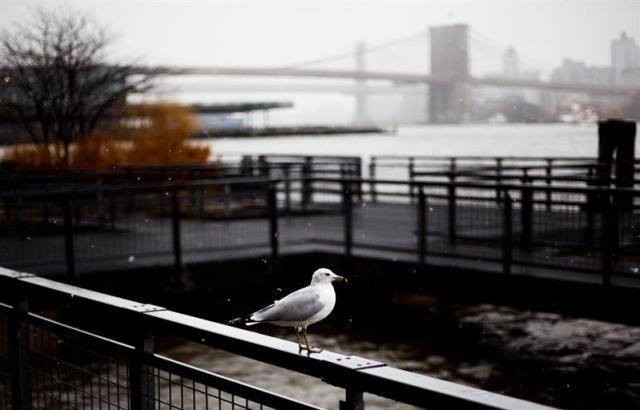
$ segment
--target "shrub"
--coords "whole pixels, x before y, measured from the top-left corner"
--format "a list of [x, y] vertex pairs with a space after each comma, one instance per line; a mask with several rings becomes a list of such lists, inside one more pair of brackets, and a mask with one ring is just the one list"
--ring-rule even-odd
[[197, 126], [195, 116], [187, 107], [169, 103], [162, 103], [158, 104], [146, 104], [129, 108], [129, 120], [130, 126], [125, 131], [131, 141], [131, 147], [127, 154], [126, 162], [139, 164], [160, 163], [180, 163], [203, 162], [208, 159], [210, 152], [208, 147], [191, 143], [187, 139], [195, 133]]
[[[106, 169], [118, 164], [160, 164], [205, 162], [209, 157], [210, 151], [208, 147], [187, 141], [196, 132], [196, 120], [194, 114], [186, 107], [169, 103], [147, 104], [127, 108], [122, 124], [108, 132], [94, 132], [81, 138], [70, 149], [70, 159], [68, 167], [75, 169], [89, 170]], [[10, 148], [5, 159], [14, 162], [18, 168], [46, 169], [68, 168], [61, 156], [62, 144], [53, 144], [49, 145], [21, 145]]]

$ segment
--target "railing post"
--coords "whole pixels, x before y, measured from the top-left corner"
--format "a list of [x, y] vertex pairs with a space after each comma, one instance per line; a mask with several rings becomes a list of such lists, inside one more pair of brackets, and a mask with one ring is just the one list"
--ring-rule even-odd
[[174, 264], [173, 286], [179, 288], [183, 286], [183, 263], [182, 258], [181, 235], [180, 207], [179, 198], [179, 190], [177, 187], [172, 189], [172, 234], [173, 242]]
[[449, 241], [451, 244], [455, 244], [457, 240], [457, 230], [456, 226], [457, 222], [456, 209], [456, 191], [455, 182], [456, 176], [452, 173], [449, 174], [448, 197], [448, 227]]
[[[552, 183], [552, 179], [553, 165], [554, 160], [551, 157], [546, 159], [547, 164], [545, 169], [545, 173], [546, 177], [545, 179], [547, 188], [551, 187]], [[549, 189], [546, 192], [546, 209], [547, 211], [551, 210], [552, 194], [551, 190]]]
[[363, 392], [347, 388], [345, 392], [345, 400], [340, 402], [339, 406], [339, 410], [364, 410], [365, 407], [363, 397]]
[[358, 202], [361, 203], [363, 199], [363, 195], [362, 168], [362, 160], [359, 156], [356, 160], [355, 164], [353, 165], [354, 171], [354, 176], [358, 178], [360, 180], [358, 183], [358, 193], [357, 191], [358, 198]]
[[370, 190], [371, 202], [375, 203], [377, 200], [376, 186], [374, 180], [375, 182], [376, 174], [376, 159], [375, 157], [371, 157], [369, 165]]
[[269, 235], [271, 255], [270, 257], [271, 269], [273, 275], [277, 275], [279, 272], [279, 250], [278, 217], [276, 184], [273, 182], [269, 182], [267, 186], [267, 201], [269, 221]]
[[413, 202], [414, 196], [415, 196], [413, 183], [414, 181], [415, 166], [414, 157], [409, 157], [408, 169], [409, 185], [409, 190], [410, 202]]
[[231, 188], [229, 183], [225, 183], [223, 187], [223, 212], [225, 217], [229, 217], [231, 214]]
[[352, 195], [350, 183], [347, 181], [342, 181], [343, 200], [344, 230], [344, 249], [345, 255], [349, 260], [352, 255], [353, 236], [352, 203]]
[[312, 190], [312, 183], [311, 179], [312, 169], [312, 157], [307, 156], [304, 163], [302, 167], [302, 205], [303, 209], [307, 207], [310, 204], [313, 193]]
[[32, 408], [31, 394], [32, 394], [30, 374], [29, 353], [29, 336], [28, 325], [26, 318], [28, 311], [28, 297], [16, 295], [13, 305], [13, 309], [8, 316], [8, 337], [11, 371], [11, 397], [12, 409], [21, 410], [28, 410]]
[[417, 226], [418, 244], [417, 255], [418, 253], [418, 261], [421, 265], [425, 263], [427, 247], [427, 215], [426, 213], [427, 209], [426, 198], [424, 192], [423, 186], [419, 186], [418, 189]]
[[602, 247], [602, 284], [606, 286], [611, 285], [611, 277], [616, 259], [618, 246], [618, 223], [619, 225], [618, 210], [614, 200], [608, 194], [604, 196], [603, 212], [602, 217], [603, 224]]
[[151, 368], [145, 364], [145, 357], [151, 356], [154, 351], [154, 340], [151, 333], [136, 329], [139, 334], [135, 341], [135, 349], [131, 354], [129, 362], [129, 379], [131, 407], [132, 410], [151, 410], [155, 408], [155, 387], [153, 374], [150, 373]]
[[290, 168], [290, 164], [283, 164], [284, 178], [285, 200], [285, 210], [286, 214], [289, 214], [291, 210], [291, 189]]
[[270, 176], [270, 171], [266, 158], [266, 156], [262, 155], [261, 154], [258, 158], [258, 165], [259, 175], [267, 177]]
[[75, 256], [73, 230], [73, 207], [71, 194], [66, 194], [63, 200], [64, 228], [65, 259], [66, 265], [66, 275], [65, 279], [67, 283], [75, 283], [76, 281]]
[[512, 199], [507, 190], [502, 193], [503, 212], [502, 225], [502, 256], [503, 274], [511, 274], [512, 256]]
[[115, 200], [116, 197], [114, 193], [111, 193], [110, 196], [109, 214], [110, 222], [110, 229], [113, 231], [115, 231], [116, 207], [116, 202], [115, 204], [116, 198]]
[[197, 188], [198, 196], [198, 205], [200, 218], [204, 219], [206, 214], [205, 209], [205, 205], [207, 188], [203, 187], [199, 187]]
[[500, 200], [502, 191], [501, 187], [502, 183], [502, 165], [503, 159], [501, 158], [495, 158], [496, 164], [496, 200]]
[[528, 178], [523, 180], [523, 186], [521, 192], [521, 249], [526, 252], [530, 252], [531, 248], [532, 225], [533, 213], [533, 192], [527, 181], [528, 181]]
[[101, 227], [105, 220], [104, 209], [104, 196], [102, 188], [102, 181], [99, 177], [96, 183], [96, 210]]

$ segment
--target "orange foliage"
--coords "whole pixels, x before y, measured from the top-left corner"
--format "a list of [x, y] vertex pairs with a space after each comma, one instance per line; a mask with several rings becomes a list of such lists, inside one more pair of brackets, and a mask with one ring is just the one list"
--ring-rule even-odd
[[117, 140], [99, 132], [95, 132], [80, 139], [73, 147], [70, 156], [71, 167], [75, 169], [91, 170], [102, 169], [107, 169], [126, 160], [128, 154], [128, 150], [125, 142]]
[[[188, 142], [189, 137], [196, 131], [196, 120], [194, 115], [188, 108], [175, 104], [161, 103], [136, 106], [128, 109], [126, 125], [118, 128], [115, 132], [119, 137], [126, 137], [127, 141], [120, 138], [116, 139], [103, 133], [95, 132], [82, 138], [70, 148], [70, 167], [74, 169], [94, 170], [99, 169], [107, 169], [118, 164], [157, 164], [205, 162], [209, 157], [209, 147]], [[62, 145], [21, 145], [11, 148], [5, 157], [21, 168], [47, 169], [64, 168], [61, 152]]]
[[197, 125], [195, 117], [191, 111], [186, 107], [168, 103], [162, 103], [151, 105], [147, 104], [130, 108], [129, 116], [137, 126], [128, 129], [128, 134], [133, 145], [128, 153], [127, 163], [182, 163], [203, 162], [207, 160], [210, 153], [208, 147], [191, 143], [186, 140], [195, 133]]
[[60, 147], [53, 145], [28, 145], [17, 145], [8, 149], [4, 159], [14, 163], [21, 168], [50, 169], [60, 168], [64, 167], [64, 163], [59, 154]]

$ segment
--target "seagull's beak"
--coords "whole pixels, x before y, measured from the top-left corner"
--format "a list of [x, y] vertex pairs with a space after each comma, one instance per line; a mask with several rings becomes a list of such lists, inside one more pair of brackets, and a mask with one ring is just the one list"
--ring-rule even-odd
[[341, 282], [345, 282], [346, 284], [347, 280], [346, 278], [342, 276], [337, 275], [332, 279], [335, 281]]

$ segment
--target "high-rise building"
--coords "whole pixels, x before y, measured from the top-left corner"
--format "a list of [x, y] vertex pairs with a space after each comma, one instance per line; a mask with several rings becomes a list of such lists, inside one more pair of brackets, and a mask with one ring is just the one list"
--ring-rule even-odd
[[503, 75], [508, 78], [519, 78], [519, 62], [518, 55], [516, 51], [513, 46], [509, 46], [503, 55]]
[[627, 36], [626, 32], [622, 32], [620, 38], [612, 40], [611, 45], [611, 66], [614, 72], [615, 80], [617, 84], [622, 84], [622, 73], [627, 69], [631, 69], [640, 67], [640, 48], [632, 37]]

